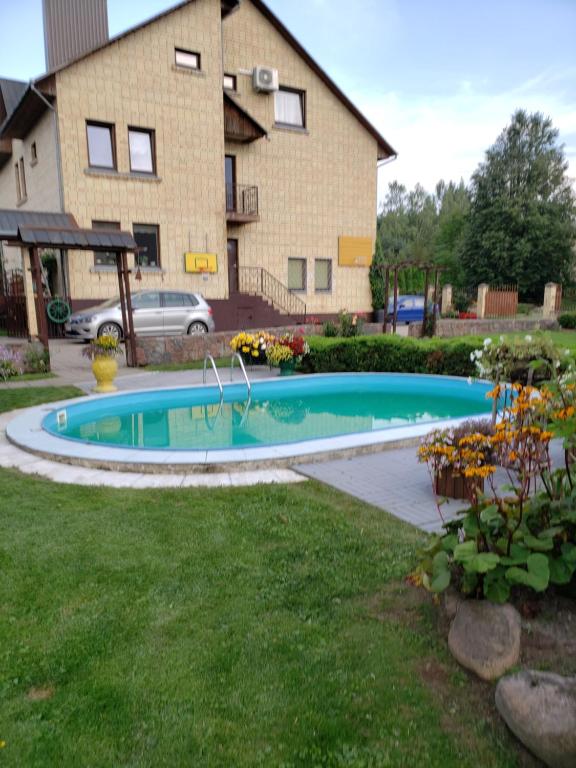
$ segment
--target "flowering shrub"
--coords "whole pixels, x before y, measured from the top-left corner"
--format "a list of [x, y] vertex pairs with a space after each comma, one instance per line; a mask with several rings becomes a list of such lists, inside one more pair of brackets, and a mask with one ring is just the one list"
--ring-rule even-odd
[[[556, 375], [557, 361], [553, 360], [548, 369], [553, 381], [541, 389], [516, 383], [511, 387], [511, 401], [503, 410], [501, 421], [496, 425], [494, 434], [487, 439], [493, 458], [488, 464], [479, 437], [470, 435], [471, 453], [460, 466], [471, 477], [484, 473], [491, 489], [485, 494], [477, 492], [471, 500], [471, 507], [445, 526], [446, 533], [434, 540], [422, 553], [420, 565], [412, 578], [432, 591], [441, 592], [452, 583], [464, 593], [476, 597], [485, 597], [494, 602], [506, 602], [514, 588], [526, 587], [536, 592], [543, 592], [551, 585], [565, 585], [573, 580], [576, 569], [576, 495], [574, 463], [576, 459], [576, 379], [571, 368], [560, 378]], [[553, 472], [549, 452], [550, 439], [555, 436], [564, 438], [565, 466]], [[500, 490], [493, 481], [497, 463], [505, 469], [510, 483]], [[495, 398], [502, 396], [502, 386], [498, 384], [489, 395]], [[459, 461], [459, 456], [447, 452], [445, 462]], [[535, 493], [537, 479], [544, 490]]]
[[300, 362], [304, 356], [309, 353], [309, 347], [304, 337], [300, 334], [285, 334], [274, 342], [274, 344], [269, 346], [267, 350], [267, 358], [270, 365], [277, 366], [283, 362], [287, 362], [292, 360], [296, 363]]
[[240, 353], [245, 362], [253, 364], [265, 364], [266, 360], [266, 352], [268, 345], [276, 343], [276, 336], [263, 331], [252, 334], [244, 332], [239, 333], [231, 340], [230, 345], [233, 351]]
[[268, 362], [271, 366], [280, 366], [280, 363], [292, 361], [294, 357], [293, 353], [289, 346], [278, 341], [268, 346], [266, 351], [266, 355]]
[[530, 335], [526, 335], [522, 340], [516, 339], [508, 340], [501, 336], [499, 343], [494, 344], [490, 338], [486, 338], [481, 349], [476, 349], [471, 353], [470, 358], [475, 365], [479, 377], [491, 380], [497, 383], [504, 381], [527, 383], [548, 378], [550, 374], [549, 369], [553, 362], [558, 369], [565, 369], [570, 361], [570, 354], [568, 350], [564, 350], [561, 361], [553, 343], [547, 338], [538, 337], [534, 338]]
[[5, 381], [22, 373], [22, 360], [18, 350], [13, 350], [6, 346], [0, 346], [0, 377]]
[[465, 487], [469, 495], [469, 503], [475, 503], [484, 485], [483, 481], [495, 471], [493, 464], [493, 441], [494, 429], [488, 420], [471, 420], [457, 427], [444, 430], [435, 430], [424, 437], [418, 451], [418, 460], [427, 463], [434, 486], [442, 471], [450, 469], [455, 476], [461, 476], [469, 480]]
[[88, 346], [84, 348], [82, 352], [83, 356], [93, 360], [99, 357], [114, 357], [122, 354], [123, 351], [117, 338], [107, 335], [103, 335], [95, 339], [91, 340]]

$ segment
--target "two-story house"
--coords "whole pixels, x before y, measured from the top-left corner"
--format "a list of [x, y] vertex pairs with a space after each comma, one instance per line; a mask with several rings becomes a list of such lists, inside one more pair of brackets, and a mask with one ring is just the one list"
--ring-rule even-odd
[[[370, 311], [369, 269], [375, 238], [378, 164], [396, 153], [261, 0], [188, 0], [109, 40], [105, 0], [85, 0], [82, 13], [70, 14], [70, 0], [43, 0], [48, 72], [27, 85], [3, 81], [0, 97], [0, 208], [70, 213], [83, 228], [114, 228], [131, 231], [141, 250], [133, 258], [134, 289], [165, 287], [203, 293], [213, 306], [219, 329], [256, 324], [269, 304], [285, 314], [327, 316], [344, 309], [360, 313]], [[112, 254], [70, 251], [58, 257], [58, 290], [80, 309], [116, 294], [117, 280]], [[4, 260], [14, 264], [14, 254], [4, 247]]]

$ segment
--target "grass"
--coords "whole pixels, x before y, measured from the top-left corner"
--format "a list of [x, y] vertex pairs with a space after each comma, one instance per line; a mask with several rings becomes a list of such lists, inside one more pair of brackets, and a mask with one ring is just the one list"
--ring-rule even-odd
[[11, 382], [44, 380], [56, 378], [55, 374], [51, 372], [46, 372], [44, 373], [30, 373], [22, 374], [10, 379]]
[[[204, 359], [179, 363], [169, 363], [145, 366], [143, 370], [150, 371], [157, 371], [166, 372], [188, 370], [194, 370], [203, 369]], [[216, 366], [219, 368], [230, 367], [231, 356], [215, 359]]]
[[83, 391], [73, 386], [56, 387], [48, 386], [46, 387], [14, 388], [0, 388], [0, 413], [16, 409], [29, 407], [48, 402], [52, 402], [86, 395]]
[[0, 599], [4, 618], [0, 624], [0, 738], [7, 744], [0, 754], [1, 766], [68, 767], [159, 766], [302, 768], [376, 768], [383, 766], [442, 768], [506, 768], [518, 765], [518, 753], [505, 729], [476, 698], [476, 689], [447, 654], [434, 629], [432, 609], [416, 590], [401, 583], [413, 562], [420, 533], [374, 508], [313, 482], [292, 486], [258, 486], [246, 489], [133, 491], [59, 485], [0, 469], [1, 496], [11, 502], [0, 506]]

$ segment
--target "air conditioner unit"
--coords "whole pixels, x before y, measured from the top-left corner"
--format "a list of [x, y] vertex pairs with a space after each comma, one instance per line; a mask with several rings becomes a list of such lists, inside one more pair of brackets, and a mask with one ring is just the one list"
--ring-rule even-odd
[[255, 91], [267, 93], [277, 91], [279, 87], [278, 70], [260, 66], [253, 69], [253, 85]]

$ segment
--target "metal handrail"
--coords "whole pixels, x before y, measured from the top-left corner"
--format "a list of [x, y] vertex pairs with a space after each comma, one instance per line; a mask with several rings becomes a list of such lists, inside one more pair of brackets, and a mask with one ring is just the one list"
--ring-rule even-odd
[[207, 352], [204, 359], [203, 372], [203, 383], [206, 384], [206, 378], [207, 364], [209, 360], [216, 376], [217, 383], [220, 393], [221, 400], [223, 397], [223, 388], [221, 380], [216, 366], [215, 361], [212, 355]]
[[258, 294], [269, 300], [275, 309], [293, 316], [306, 317], [306, 303], [263, 267], [239, 267], [239, 286], [241, 292]]
[[234, 364], [237, 358], [240, 365], [240, 367], [247, 385], [249, 400], [251, 397], [251, 384], [249, 379], [242, 359], [240, 354], [237, 352], [231, 357], [230, 377], [230, 381], [233, 382], [233, 376]]

